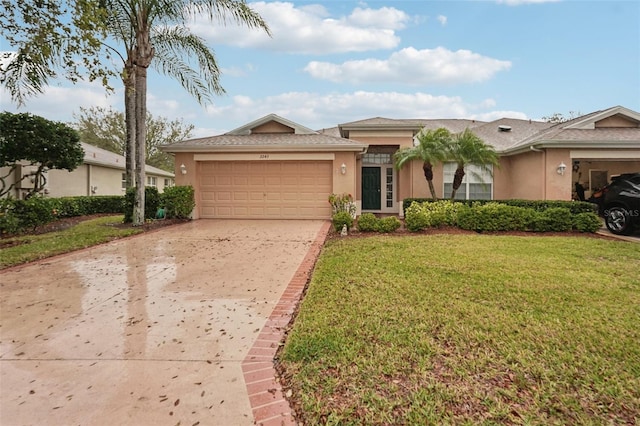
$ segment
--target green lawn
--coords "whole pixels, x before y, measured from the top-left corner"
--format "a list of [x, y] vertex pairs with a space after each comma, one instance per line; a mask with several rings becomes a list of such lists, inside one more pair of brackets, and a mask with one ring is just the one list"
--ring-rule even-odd
[[330, 241], [323, 250], [298, 316], [281, 355], [279, 366], [304, 424], [439, 424], [640, 424], [640, 244], [583, 237], [448, 235], [361, 238]]
[[84, 221], [70, 228], [60, 231], [37, 235], [26, 235], [1, 240], [3, 244], [14, 242], [19, 244], [0, 249], [0, 269], [68, 252], [106, 242], [138, 233], [144, 230], [132, 227], [124, 228], [118, 228], [112, 225], [123, 223], [123, 215], [102, 217], [95, 219]]

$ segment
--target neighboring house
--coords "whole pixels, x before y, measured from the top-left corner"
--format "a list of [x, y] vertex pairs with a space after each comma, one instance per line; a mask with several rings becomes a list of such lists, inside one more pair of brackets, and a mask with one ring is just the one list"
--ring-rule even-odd
[[[50, 170], [46, 172], [47, 183], [43, 194], [49, 197], [78, 196], [107, 195], [124, 195], [125, 189], [124, 175], [125, 171], [125, 157], [120, 155], [85, 143], [81, 143], [85, 154], [83, 163], [74, 170], [70, 172], [66, 170]], [[174, 185], [174, 174], [151, 166], [146, 166], [146, 186], [156, 186], [159, 192], [163, 192], [164, 188]], [[23, 198], [29, 187], [34, 187], [30, 178], [26, 178], [20, 182], [10, 195], [16, 198]], [[34, 166], [24, 165], [18, 167], [13, 175], [6, 180], [9, 186], [17, 177], [27, 175], [37, 168]], [[0, 172], [4, 175], [9, 168], [3, 168]]]
[[[397, 119], [375, 118], [342, 124], [335, 128], [315, 131], [273, 114], [269, 115], [222, 135], [183, 141], [163, 147], [164, 151], [175, 154], [176, 184], [194, 186], [196, 194], [195, 218], [241, 218], [328, 219], [332, 214], [327, 199], [331, 193], [348, 193], [353, 195], [359, 212], [402, 214], [402, 200], [411, 197], [429, 197], [429, 192], [420, 161], [414, 161], [400, 171], [393, 167], [393, 155], [398, 149], [412, 146], [416, 135], [424, 128], [434, 129], [442, 127], [457, 133], [468, 127], [500, 153], [500, 165], [492, 174], [478, 177], [470, 165], [457, 197], [472, 199], [535, 199], [572, 200], [576, 181], [585, 188], [585, 196], [606, 183], [612, 175], [640, 170], [640, 113], [621, 107], [613, 107], [558, 124], [527, 120], [503, 119], [490, 122], [458, 119]], [[434, 183], [439, 197], [448, 198], [456, 165], [447, 163], [434, 167]]]

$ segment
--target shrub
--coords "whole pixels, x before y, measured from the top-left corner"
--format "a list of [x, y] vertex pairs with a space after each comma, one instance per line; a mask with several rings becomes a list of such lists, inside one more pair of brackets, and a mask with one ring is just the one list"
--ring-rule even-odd
[[14, 212], [14, 205], [13, 200], [9, 199], [0, 199], [0, 235], [10, 234], [14, 234], [20, 231], [20, 222], [18, 218]]
[[580, 213], [574, 216], [573, 217], [573, 228], [580, 232], [593, 233], [597, 231], [602, 225], [601, 220], [597, 214], [592, 212], [587, 213]]
[[390, 217], [385, 217], [379, 220], [377, 225], [377, 231], [383, 233], [390, 233], [396, 231], [401, 226], [401, 222], [397, 217], [393, 216], [388, 216]]
[[357, 222], [357, 226], [360, 231], [364, 232], [377, 231], [378, 229], [378, 225], [379, 219], [372, 213], [364, 213], [358, 218]]
[[442, 200], [431, 203], [425, 203], [424, 206], [428, 215], [432, 227], [451, 226], [456, 226], [458, 213], [461, 209], [466, 208], [465, 204], [456, 202], [449, 200]]
[[561, 207], [553, 207], [537, 214], [539, 215], [535, 220], [533, 230], [537, 232], [566, 232], [571, 231], [573, 227], [573, 223], [571, 211], [567, 208]]
[[536, 216], [536, 212], [531, 209], [506, 205], [499, 203], [489, 203], [485, 204], [475, 205], [471, 208], [460, 212], [458, 216], [458, 224], [460, 228], [480, 232], [513, 231], [525, 231], [529, 229]]
[[419, 203], [414, 201], [406, 212], [405, 222], [409, 231], [418, 231], [428, 227], [455, 226], [458, 224], [458, 215], [460, 211], [470, 208], [466, 204], [447, 200], [439, 200], [441, 201]]
[[[456, 200], [453, 202], [469, 206], [477, 204], [478, 205], [490, 203], [498, 203], [518, 207], [529, 208], [541, 212], [551, 208], [563, 207], [569, 209], [573, 215], [586, 212], [597, 212], [597, 205], [588, 202], [574, 201], [550, 200], [511, 200]], [[407, 210], [413, 202], [424, 203], [432, 203], [439, 202], [431, 199], [421, 198], [408, 198], [403, 200], [403, 209], [406, 215]]]
[[34, 196], [26, 200], [15, 200], [13, 212], [19, 220], [20, 226], [19, 224], [20, 230], [32, 230], [39, 226], [53, 221], [57, 216], [57, 212], [51, 199], [44, 198], [40, 196]]
[[[145, 219], [154, 219], [160, 203], [160, 195], [155, 187], [146, 186], [145, 189]], [[125, 196], [124, 207], [124, 222], [129, 223], [133, 222], [133, 216], [134, 204], [136, 189], [132, 187], [127, 189]]]
[[332, 207], [332, 213], [334, 214], [342, 212], [346, 212], [353, 218], [355, 218], [356, 208], [353, 198], [351, 194], [331, 194], [328, 200]]
[[344, 225], [346, 225], [348, 230], [352, 227], [353, 223], [353, 219], [350, 213], [342, 211], [334, 214], [332, 219], [333, 221], [334, 228], [338, 233], [342, 230]]
[[0, 200], [0, 234], [15, 234], [36, 228], [57, 219], [103, 213], [122, 213], [124, 197], [120, 196], [87, 196], [52, 198], [47, 198], [35, 196], [26, 200], [4, 199]]
[[414, 201], [405, 211], [405, 224], [408, 230], [412, 232], [416, 232], [424, 229], [431, 226], [430, 219], [423, 206], [427, 203], [419, 203]]
[[165, 208], [166, 218], [172, 218], [185, 219], [189, 218], [195, 206], [194, 189], [192, 186], [175, 186], [173, 187], [165, 188], [164, 192], [161, 196], [161, 206]]

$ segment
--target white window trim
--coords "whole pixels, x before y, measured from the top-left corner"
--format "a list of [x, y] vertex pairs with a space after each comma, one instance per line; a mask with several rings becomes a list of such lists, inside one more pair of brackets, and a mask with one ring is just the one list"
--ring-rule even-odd
[[[465, 166], [465, 175], [462, 184], [455, 195], [457, 200], [460, 194], [464, 193], [464, 200], [469, 200], [469, 184], [480, 184], [489, 185], [490, 189], [489, 194], [492, 201], [494, 198], [494, 185], [492, 173], [494, 168], [489, 164], [488, 169], [492, 172], [490, 174], [482, 170], [476, 165], [472, 164]], [[450, 198], [450, 192], [445, 194], [445, 186], [448, 184], [452, 184], [457, 166], [456, 163], [451, 162], [443, 163], [443, 183], [442, 187], [443, 191], [443, 198]], [[479, 180], [472, 174], [472, 168], [484, 178]], [[450, 171], [447, 169], [453, 169]]]

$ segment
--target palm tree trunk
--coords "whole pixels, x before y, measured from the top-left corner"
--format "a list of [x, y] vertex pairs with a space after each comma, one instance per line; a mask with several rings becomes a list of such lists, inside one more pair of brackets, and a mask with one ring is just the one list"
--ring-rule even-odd
[[427, 161], [423, 163], [423, 170], [425, 178], [427, 181], [430, 192], [433, 200], [435, 201], [437, 197], [436, 198], [435, 188], [433, 184], [433, 165], [429, 162]]
[[[147, 112], [146, 108], [147, 88], [147, 70], [153, 57], [154, 51], [151, 45], [149, 31], [144, 26], [140, 25], [140, 29], [136, 36], [135, 61], [135, 117], [136, 127], [135, 131], [136, 153], [136, 195], [134, 204], [133, 225], [135, 226], [143, 224], [145, 219], [145, 198], [146, 130], [146, 118]], [[138, 15], [139, 22], [146, 22], [144, 15]]]
[[453, 181], [452, 188], [451, 200], [454, 200], [457, 191], [460, 187], [463, 181], [463, 179], [465, 175], [464, 167], [458, 167], [455, 172]]
[[135, 166], [135, 155], [136, 141], [135, 137], [136, 129], [135, 112], [136, 106], [135, 89], [135, 67], [132, 62], [131, 57], [131, 52], [129, 52], [129, 57], [126, 62], [123, 73], [123, 80], [125, 91], [125, 113], [126, 135], [125, 160], [125, 187], [129, 188], [134, 186]]

